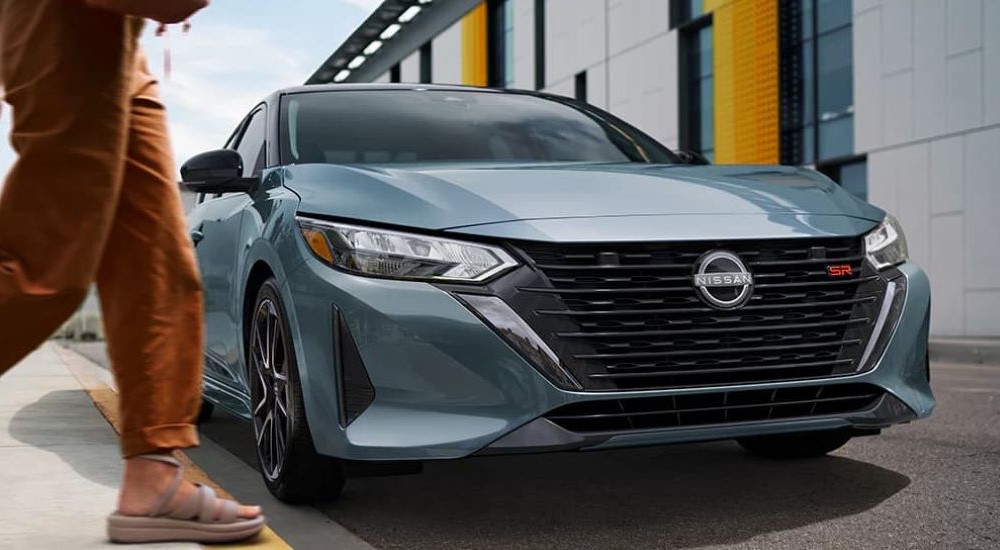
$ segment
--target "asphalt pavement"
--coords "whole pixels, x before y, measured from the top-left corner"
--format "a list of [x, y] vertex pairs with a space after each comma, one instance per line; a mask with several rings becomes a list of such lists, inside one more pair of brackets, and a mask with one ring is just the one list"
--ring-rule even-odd
[[[321, 538], [308, 536], [311, 526], [331, 519], [376, 548], [578, 549], [585, 548], [725, 548], [754, 549], [851, 548], [1000, 549], [1000, 366], [939, 363], [932, 363], [932, 384], [939, 404], [932, 419], [887, 429], [880, 436], [857, 438], [831, 456], [817, 460], [778, 462], [751, 457], [729, 442], [602, 452], [480, 458], [427, 464], [422, 475], [350, 480], [339, 502], [308, 510], [309, 514], [270, 514], [273, 528], [296, 548], [326, 547]], [[202, 428], [206, 443], [205, 460], [226, 460], [219, 453], [253, 466], [254, 458], [247, 425], [219, 414]], [[259, 496], [262, 484], [246, 474], [225, 486], [240, 497], [240, 483], [246, 492]], [[73, 348], [105, 366], [107, 361], [101, 344], [77, 344]]]

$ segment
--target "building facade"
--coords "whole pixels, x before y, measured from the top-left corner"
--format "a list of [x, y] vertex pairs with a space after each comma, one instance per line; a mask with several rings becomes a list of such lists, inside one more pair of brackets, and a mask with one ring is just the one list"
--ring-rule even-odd
[[415, 82], [480, 85], [537, 90], [575, 97], [615, 113], [669, 146], [700, 152], [716, 163], [775, 163], [813, 166], [842, 185], [846, 190], [895, 214], [906, 228], [911, 257], [930, 273], [934, 294], [932, 333], [937, 336], [1000, 337], [1000, 0], [387, 0], [314, 74], [308, 82]]

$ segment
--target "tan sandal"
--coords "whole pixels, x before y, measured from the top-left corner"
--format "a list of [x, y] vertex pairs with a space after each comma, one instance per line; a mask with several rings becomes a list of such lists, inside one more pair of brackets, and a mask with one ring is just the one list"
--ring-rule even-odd
[[197, 491], [176, 509], [169, 512], [165, 509], [173, 499], [184, 478], [183, 465], [170, 455], [141, 455], [142, 458], [166, 463], [177, 467], [177, 474], [150, 514], [146, 516], [123, 515], [117, 512], [110, 515], [107, 521], [107, 531], [110, 541], [118, 543], [189, 542], [200, 543], [216, 543], [235, 542], [258, 535], [265, 525], [265, 517], [261, 515], [252, 519], [243, 519], [238, 516], [239, 505], [234, 501], [217, 498], [214, 489], [203, 485], [197, 485]]

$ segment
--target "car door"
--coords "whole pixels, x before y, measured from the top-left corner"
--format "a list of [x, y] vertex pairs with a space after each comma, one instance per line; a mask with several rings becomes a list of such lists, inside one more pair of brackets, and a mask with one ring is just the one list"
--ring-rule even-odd
[[[205, 291], [205, 344], [206, 376], [235, 390], [239, 388], [240, 353], [238, 336], [241, 329], [240, 284], [239, 278], [241, 230], [246, 208], [252, 204], [251, 197], [244, 193], [230, 193], [204, 198], [192, 214], [189, 220]], [[248, 115], [228, 147], [237, 150], [244, 159], [244, 176], [258, 175], [263, 167], [264, 144], [266, 125], [266, 112], [263, 104]]]

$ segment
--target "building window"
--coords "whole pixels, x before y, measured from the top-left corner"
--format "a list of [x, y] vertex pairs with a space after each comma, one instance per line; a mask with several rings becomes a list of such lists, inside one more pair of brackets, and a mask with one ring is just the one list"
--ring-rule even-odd
[[[709, 15], [685, 23], [681, 29], [681, 42], [680, 57], [681, 79], [680, 108], [681, 119], [680, 138], [682, 148], [700, 153], [710, 161], [714, 160], [714, 113], [713, 42], [711, 16]], [[684, 2], [680, 4], [693, 4], [700, 9], [700, 2]]]
[[863, 200], [867, 200], [867, 166], [866, 157], [854, 157], [840, 162], [824, 164], [818, 166], [818, 170], [826, 175], [838, 183], [847, 191], [853, 195]]
[[513, 28], [514, 18], [514, 2], [510, 0], [490, 0], [489, 5], [489, 27], [488, 34], [490, 58], [489, 63], [489, 86], [511, 88], [514, 83], [514, 32]]
[[401, 67], [399, 63], [397, 63], [390, 68], [390, 83], [401, 83]]
[[820, 167], [826, 162], [841, 164], [854, 152], [853, 131], [852, 0], [780, 0], [780, 19], [782, 164], [814, 164]]
[[535, 56], [535, 86], [536, 90], [542, 90], [545, 86], [545, 26], [546, 4], [545, 0], [535, 0], [534, 8]]
[[419, 59], [420, 65], [420, 83], [432, 83], [432, 51], [431, 42], [429, 41], [420, 48], [420, 55]]
[[578, 101], [587, 102], [587, 71], [581, 71], [575, 75], [574, 84], [574, 96]]
[[670, 4], [670, 24], [671, 28], [676, 28], [701, 17], [705, 14], [704, 9], [703, 0], [672, 0]]

